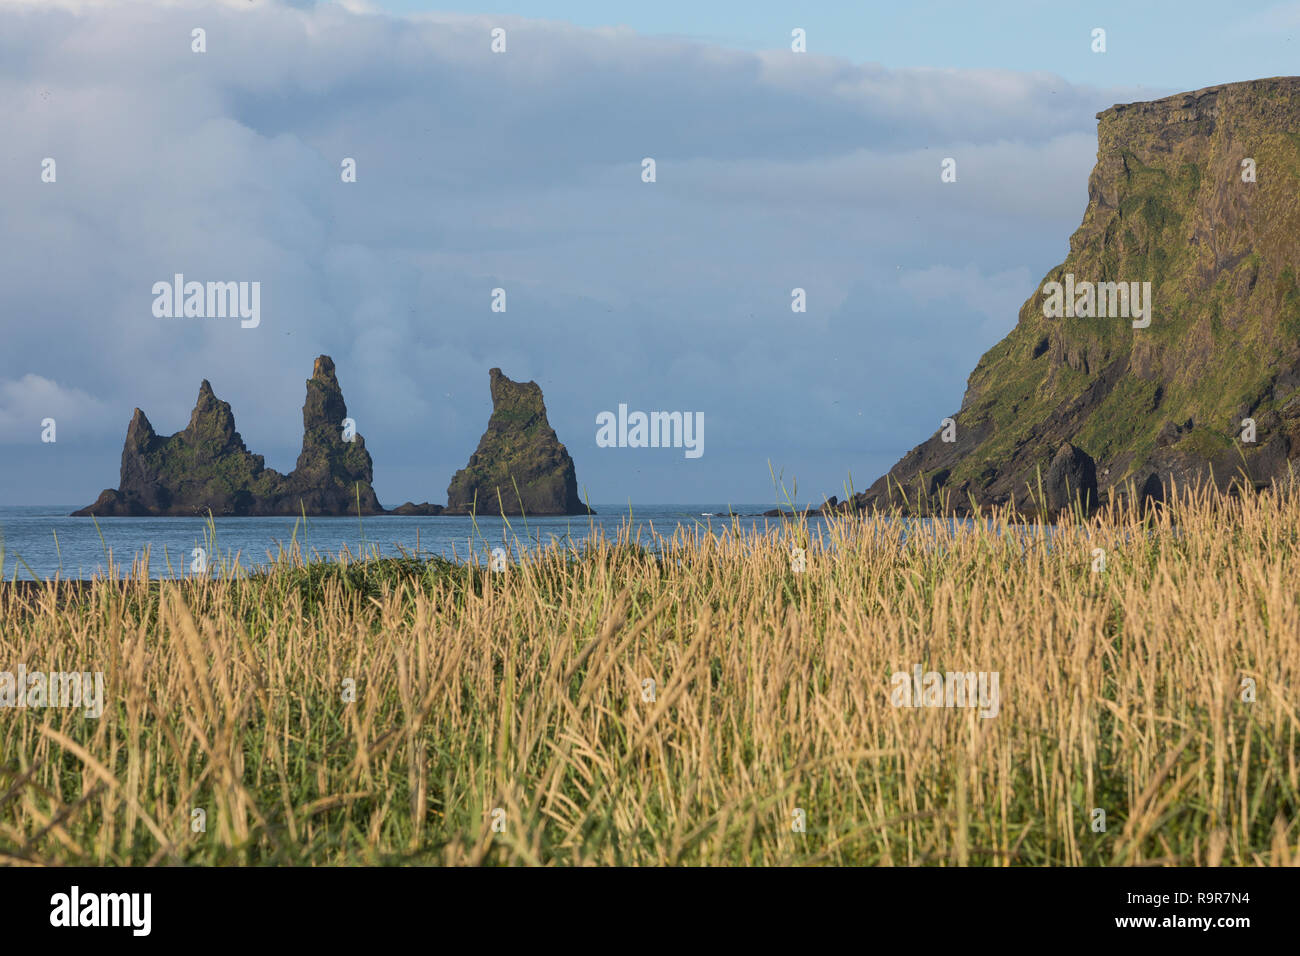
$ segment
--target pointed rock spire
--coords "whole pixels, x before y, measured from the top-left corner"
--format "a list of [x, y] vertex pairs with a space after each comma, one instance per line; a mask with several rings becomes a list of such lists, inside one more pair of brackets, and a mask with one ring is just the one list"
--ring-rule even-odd
[[465, 468], [455, 474], [448, 489], [447, 513], [511, 514], [585, 514], [589, 512], [578, 493], [573, 461], [548, 422], [541, 389], [535, 382], [517, 383], [505, 376], [498, 367], [489, 371], [493, 411], [486, 430]]
[[307, 382], [307, 394], [303, 409], [304, 432], [302, 449], [295, 468], [286, 481], [286, 495], [295, 508], [301, 503], [308, 513], [341, 514], [355, 513], [372, 514], [384, 511], [373, 490], [373, 463], [361, 434], [355, 433], [345, 440], [344, 433], [347, 408], [337, 379], [333, 359], [323, 354], [314, 361], [312, 377]]
[[343, 440], [343, 421], [347, 412], [330, 357], [321, 355], [314, 364], [303, 411], [304, 439], [298, 466], [288, 477], [265, 467], [263, 457], [249, 452], [237, 430], [231, 406], [217, 397], [209, 381], [203, 380], [187, 427], [171, 436], [158, 436], [142, 410], [135, 408], [124, 445], [119, 489], [105, 491], [96, 502], [76, 515], [220, 515], [299, 514], [323, 515], [356, 513], [359, 501], [362, 514], [382, 512], [371, 485], [373, 466], [359, 434], [352, 442]]

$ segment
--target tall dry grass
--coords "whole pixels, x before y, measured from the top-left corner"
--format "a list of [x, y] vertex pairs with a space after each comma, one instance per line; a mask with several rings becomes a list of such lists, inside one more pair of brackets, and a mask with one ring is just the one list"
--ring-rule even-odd
[[[149, 583], [142, 575], [85, 586], [0, 587], [0, 669], [105, 671], [106, 712], [96, 721], [73, 709], [0, 710], [0, 860], [17, 864], [1065, 864], [1291, 864], [1299, 859], [1300, 500], [1270, 494], [1238, 500], [1195, 495], [1150, 520], [1121, 509], [1055, 527], [901, 522], [884, 517], [834, 519], [820, 534], [794, 521], [755, 535], [676, 533], [654, 554], [621, 539], [524, 555], [499, 575], [479, 565], [401, 560], [321, 565], [286, 559], [262, 576]], [[998, 671], [1001, 697], [998, 716], [985, 720], [970, 709], [892, 707], [889, 677], [918, 665], [938, 671]], [[789, 550], [807, 545], [807, 571], [792, 573]], [[194, 808], [206, 811], [206, 832], [190, 828]], [[342, 701], [345, 678], [356, 680], [356, 703]], [[1093, 831], [1093, 808], [1106, 811], [1106, 831]], [[1105, 550], [1106, 570], [1094, 571], [1093, 548]], [[1244, 678], [1256, 684], [1255, 702], [1242, 700]], [[794, 831], [795, 808], [804, 810], [806, 832]]]

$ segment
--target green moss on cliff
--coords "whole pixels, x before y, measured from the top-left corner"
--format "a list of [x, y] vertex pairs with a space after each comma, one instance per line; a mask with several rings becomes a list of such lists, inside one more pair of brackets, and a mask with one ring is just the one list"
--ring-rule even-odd
[[[990, 502], [1018, 494], [1063, 442], [1070, 441], [1096, 459], [1107, 484], [1156, 471], [1191, 476], [1232, 457], [1241, 416], [1249, 410], [1260, 424], [1259, 448], [1272, 444], [1268, 461], [1285, 463], [1296, 436], [1275, 412], [1291, 398], [1273, 397], [1274, 382], [1300, 364], [1300, 147], [1300, 78], [1280, 78], [1218, 87], [1147, 103], [1118, 106], [1099, 114], [1098, 160], [1089, 182], [1089, 202], [1066, 259], [1042, 281], [1130, 282], [1151, 283], [1153, 312], [1151, 326], [1134, 330], [1128, 318], [1046, 318], [1040, 284], [1023, 305], [1016, 328], [983, 356], [972, 373], [958, 424], [973, 440], [944, 448], [931, 438], [891, 471], [890, 481], [912, 486], [917, 476], [951, 468], [946, 487], [983, 493]], [[1256, 182], [1242, 181], [1243, 159], [1255, 160]], [[880, 499], [886, 482], [881, 478], [863, 498]]]

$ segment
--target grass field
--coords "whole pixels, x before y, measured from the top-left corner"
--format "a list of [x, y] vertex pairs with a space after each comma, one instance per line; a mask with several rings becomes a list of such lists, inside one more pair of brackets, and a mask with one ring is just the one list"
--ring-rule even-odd
[[[103, 671], [105, 712], [96, 720], [76, 708], [0, 709], [0, 862], [15, 864], [1283, 865], [1300, 862], [1300, 497], [1269, 493], [1244, 499], [1190, 497], [1149, 519], [1118, 510], [1054, 527], [926, 522], [907, 526], [887, 517], [836, 518], [820, 537], [793, 521], [756, 536], [679, 534], [651, 553], [620, 539], [517, 557], [504, 572], [440, 561], [384, 560], [307, 564], [292, 554], [264, 574], [227, 579], [0, 586], [0, 670]], [[974, 707], [900, 707], [891, 703], [891, 674], [936, 671], [998, 673], [998, 714], [983, 719]], [[791, 547], [806, 547], [806, 570], [791, 571]]]

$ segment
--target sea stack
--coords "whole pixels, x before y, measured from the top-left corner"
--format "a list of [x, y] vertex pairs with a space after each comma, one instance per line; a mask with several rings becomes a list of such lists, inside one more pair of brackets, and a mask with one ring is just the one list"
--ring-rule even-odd
[[73, 513], [77, 516], [293, 515], [342, 515], [361, 514], [383, 513], [371, 485], [374, 476], [371, 459], [359, 434], [346, 441], [342, 435], [347, 411], [335, 374], [334, 362], [327, 356], [318, 357], [307, 385], [303, 445], [296, 469], [287, 476], [265, 467], [263, 456], [250, 453], [236, 429], [230, 404], [217, 398], [209, 382], [204, 379], [187, 428], [170, 436], [158, 436], [142, 410], [134, 409], [122, 455], [119, 488], [105, 490], [94, 504]]
[[307, 395], [303, 410], [304, 434], [302, 448], [294, 470], [286, 478], [281, 505], [288, 504], [290, 512], [305, 510], [309, 514], [327, 515], [356, 514], [376, 514], [384, 512], [372, 488], [373, 463], [359, 432], [346, 439], [343, 424], [348, 412], [336, 377], [335, 364], [329, 356], [322, 355], [315, 360], [312, 377], [307, 381]]
[[494, 515], [558, 515], [590, 513], [578, 494], [574, 463], [549, 424], [540, 387], [534, 382], [518, 383], [505, 376], [498, 367], [489, 372], [493, 409], [487, 428], [466, 467], [454, 475], [448, 489], [448, 504], [444, 513]]
[[1261, 487], [1287, 474], [1289, 460], [1300, 451], [1300, 154], [1300, 78], [1284, 77], [1223, 85], [1152, 101], [1115, 106], [1098, 114], [1098, 159], [1089, 181], [1087, 206], [1064, 262], [1049, 272], [1021, 308], [1017, 327], [982, 357], [973, 371], [953, 429], [942, 428], [851, 502], [850, 507], [919, 507], [934, 509], [940, 497], [957, 513], [1010, 503], [1027, 510], [1052, 509], [1095, 490], [1101, 500], [1133, 494], [1145, 501], [1160, 501], [1173, 480], [1181, 487], [1200, 482]]

